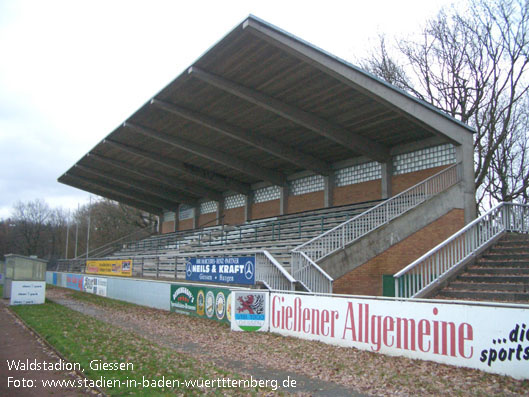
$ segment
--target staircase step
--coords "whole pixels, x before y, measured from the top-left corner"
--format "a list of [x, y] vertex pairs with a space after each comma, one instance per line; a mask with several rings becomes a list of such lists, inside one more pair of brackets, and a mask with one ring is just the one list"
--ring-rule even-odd
[[501, 276], [497, 275], [493, 276], [487, 276], [483, 275], [475, 276], [463, 274], [458, 277], [458, 281], [483, 283], [522, 283], [529, 284], [529, 276]]
[[513, 253], [509, 254], [497, 254], [487, 253], [482, 256], [482, 257], [487, 259], [498, 260], [512, 260], [510, 259], [517, 260], [528, 260], [529, 262], [529, 253], [521, 253], [517, 254]]
[[529, 262], [527, 261], [503, 261], [485, 260], [481, 260], [481, 259], [473, 266], [494, 267], [506, 267], [510, 268], [517, 267], [523, 268], [524, 267], [529, 267]]
[[488, 274], [493, 275], [529, 275], [529, 267], [524, 268], [518, 267], [469, 267], [465, 273], [469, 275], [471, 274], [486, 275]]
[[460, 299], [485, 300], [511, 301], [525, 302], [529, 302], [529, 292], [525, 293], [497, 292], [469, 291], [454, 291], [445, 289], [439, 293], [439, 296]]
[[493, 291], [498, 291], [521, 292], [529, 292], [529, 285], [521, 283], [480, 283], [462, 282], [456, 281], [449, 284], [448, 290], [470, 290]]
[[517, 255], [522, 254], [522, 255], [526, 254], [529, 255], [529, 247], [525, 246], [505, 247], [501, 247], [497, 246], [489, 250], [489, 254], [494, 255], [505, 255], [503, 254], [509, 255], [513, 254]]

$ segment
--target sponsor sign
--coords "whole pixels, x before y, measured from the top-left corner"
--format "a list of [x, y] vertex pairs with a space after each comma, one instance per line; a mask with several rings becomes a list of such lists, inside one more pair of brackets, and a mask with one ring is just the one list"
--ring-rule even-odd
[[233, 312], [232, 316], [231, 329], [237, 331], [268, 331], [268, 304], [269, 296], [268, 292], [244, 291], [234, 291], [232, 294], [232, 304]]
[[94, 260], [86, 262], [86, 273], [89, 274], [114, 275], [115, 276], [132, 276], [132, 260]]
[[270, 330], [280, 334], [315, 340], [342, 346], [347, 346], [392, 355], [396, 355], [479, 369], [484, 371], [506, 375], [521, 379], [529, 379], [529, 308], [515, 308], [488, 306], [383, 300], [356, 299], [327, 296], [318, 296], [272, 293], [270, 297]]
[[235, 284], [244, 284], [251, 285], [255, 284], [255, 257], [251, 256], [239, 256], [237, 257], [224, 257], [202, 258], [189, 258], [186, 263], [186, 280], [218, 283]]
[[102, 296], [107, 296], [107, 278], [90, 277], [86, 276], [84, 278], [84, 291]]
[[10, 304], [13, 305], [42, 304], [45, 302], [45, 281], [11, 281], [11, 293]]
[[67, 274], [66, 277], [66, 288], [74, 289], [75, 290], [80, 291], [84, 291], [83, 284], [84, 286], [84, 276], [77, 275], [73, 274]]
[[230, 290], [226, 288], [211, 288], [204, 286], [198, 286], [178, 284], [172, 284], [170, 291], [170, 310], [174, 312], [206, 318], [212, 319], [223, 322], [229, 322], [231, 312], [230, 303]]

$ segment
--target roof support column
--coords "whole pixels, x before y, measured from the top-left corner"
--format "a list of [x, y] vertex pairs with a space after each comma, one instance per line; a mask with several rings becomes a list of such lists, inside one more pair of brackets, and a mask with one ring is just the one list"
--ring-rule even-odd
[[217, 226], [222, 224], [223, 226], [224, 222], [224, 200], [222, 200], [217, 202], [216, 219], [216, 224]]
[[389, 199], [392, 195], [392, 184], [393, 166], [393, 162], [391, 158], [390, 160], [384, 163], [381, 163], [381, 199]]
[[324, 206], [325, 208], [332, 207], [334, 204], [334, 195], [335, 181], [335, 177], [334, 173], [329, 174], [331, 175], [325, 176], [324, 177]]
[[198, 228], [199, 224], [199, 222], [200, 210], [199, 212], [200, 207], [193, 207], [193, 221], [192, 228], [194, 229]]
[[288, 186], [289, 185], [280, 187], [280, 207], [279, 209], [280, 215], [284, 215], [287, 213], [288, 209], [288, 200], [289, 190]]
[[244, 221], [247, 222], [251, 220], [252, 216], [253, 195], [253, 194], [253, 192], [245, 196], [244, 213]]
[[456, 161], [461, 164], [461, 176], [463, 193], [464, 209], [465, 224], [467, 224], [475, 219], [477, 215], [475, 186], [474, 177], [474, 160], [473, 137], [469, 134], [464, 136], [464, 141], [462, 145], [456, 145]]

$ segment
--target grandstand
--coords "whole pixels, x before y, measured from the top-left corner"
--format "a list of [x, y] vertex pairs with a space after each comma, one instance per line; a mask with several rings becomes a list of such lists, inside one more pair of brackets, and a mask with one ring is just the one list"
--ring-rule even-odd
[[[256, 255], [256, 282], [270, 288], [375, 295], [390, 294], [394, 275], [476, 217], [473, 163], [473, 130], [438, 110], [361, 70], [251, 15], [118, 127], [59, 178], [60, 182], [136, 207], [160, 216], [160, 233], [141, 240], [121, 243], [113, 258], [133, 258], [135, 276], [185, 278], [186, 258], [223, 256]], [[60, 266], [83, 270], [83, 262], [68, 261]]]

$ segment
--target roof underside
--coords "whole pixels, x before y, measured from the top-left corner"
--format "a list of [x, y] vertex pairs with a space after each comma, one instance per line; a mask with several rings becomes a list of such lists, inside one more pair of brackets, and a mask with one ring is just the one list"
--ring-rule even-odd
[[275, 185], [285, 185], [288, 175], [306, 170], [325, 175], [330, 173], [334, 163], [361, 156], [382, 162], [389, 158], [390, 150], [397, 146], [436, 136], [459, 145], [458, 136], [470, 132], [468, 128], [403, 93], [343, 62], [253, 17], [249, 17], [199, 59], [194, 65], [174, 80], [95, 147], [58, 180], [63, 183], [155, 213], [176, 209], [180, 203], [195, 205], [201, 199], [220, 200], [227, 192], [248, 193], [252, 184], [265, 181]]

